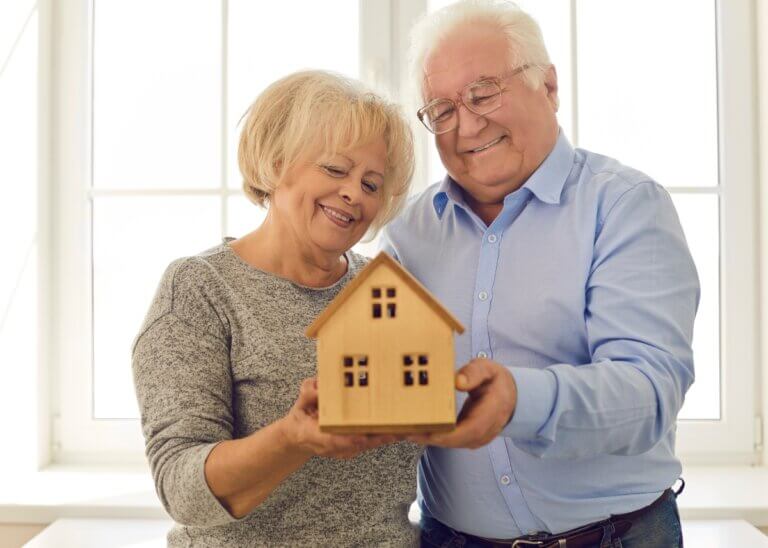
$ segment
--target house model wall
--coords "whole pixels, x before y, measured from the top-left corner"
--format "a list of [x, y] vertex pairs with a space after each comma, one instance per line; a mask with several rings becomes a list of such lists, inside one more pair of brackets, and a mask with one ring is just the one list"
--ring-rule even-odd
[[319, 424], [322, 431], [341, 433], [363, 432], [378, 433], [400, 433], [451, 430], [455, 425], [454, 352], [453, 331], [463, 332], [463, 326], [414, 278], [386, 253], [381, 253], [348, 284], [307, 330], [307, 335], [317, 339], [319, 406]]

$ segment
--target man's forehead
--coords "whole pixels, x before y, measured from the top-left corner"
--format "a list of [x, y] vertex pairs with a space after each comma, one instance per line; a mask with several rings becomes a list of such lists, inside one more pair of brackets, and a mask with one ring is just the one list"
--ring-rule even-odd
[[451, 91], [480, 78], [497, 76], [504, 71], [508, 64], [508, 58], [506, 52], [502, 55], [497, 53], [491, 54], [484, 53], [476, 55], [466, 56], [462, 59], [452, 58], [448, 55], [429, 57], [425, 60], [424, 69], [424, 91], [428, 94], [441, 91]]

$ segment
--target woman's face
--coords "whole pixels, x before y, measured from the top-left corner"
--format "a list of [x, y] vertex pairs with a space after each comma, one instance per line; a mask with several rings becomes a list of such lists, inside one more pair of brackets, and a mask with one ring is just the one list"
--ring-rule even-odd
[[382, 137], [371, 142], [348, 151], [318, 158], [301, 160], [286, 173], [284, 179], [274, 192], [270, 208], [280, 223], [290, 229], [294, 238], [303, 246], [309, 246], [311, 252], [336, 253], [340, 255], [348, 250], [362, 238], [377, 215], [382, 205], [382, 190], [386, 160], [386, 146]]

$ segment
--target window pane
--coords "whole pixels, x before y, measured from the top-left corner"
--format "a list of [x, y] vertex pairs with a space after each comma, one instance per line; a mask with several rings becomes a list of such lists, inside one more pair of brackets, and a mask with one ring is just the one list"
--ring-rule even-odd
[[241, 126], [237, 125], [247, 108], [263, 89], [278, 78], [300, 69], [323, 69], [336, 71], [351, 77], [359, 77], [359, 15], [358, 2], [346, 0], [327, 0], [320, 2], [309, 0], [284, 0], [280, 2], [255, 2], [251, 0], [230, 0], [228, 30], [228, 128], [229, 186], [236, 189], [242, 185], [237, 162], [237, 148]]
[[145, 188], [174, 187], [216, 187], [220, 185], [221, 29], [221, 10], [219, 2], [208, 0], [135, 0], [129, 1], [95, 0], [94, 12], [94, 187]]
[[[571, 39], [570, 0], [549, 0], [545, 2], [538, 0], [518, 0], [514, 2], [534, 18], [541, 28], [545, 44], [551, 60], [556, 67], [559, 86], [558, 94], [560, 101], [558, 113], [558, 121], [565, 135], [572, 139], [572, 131], [573, 105], [571, 87], [572, 74], [571, 69]], [[441, 179], [446, 174], [434, 144], [434, 138], [430, 137], [428, 176], [428, 185]], [[428, 7], [430, 11], [434, 11], [454, 2], [450, 0], [429, 0]], [[417, 121], [418, 127], [414, 126], [417, 131], [426, 131]]]
[[718, 196], [707, 194], [673, 194], [673, 200], [681, 221], [698, 273], [701, 286], [701, 298], [694, 329], [693, 349], [694, 353], [696, 380], [686, 396], [685, 404], [679, 416], [682, 419], [720, 419], [720, 336], [719, 329], [720, 313], [719, 290], [719, 245]]
[[[614, 157], [626, 164], [644, 171], [666, 186], [716, 186], [718, 182], [717, 102], [715, 2], [699, 0], [649, 0], [642, 2], [631, 0], [591, 0], [578, 2], [578, 80], [579, 146]], [[681, 28], [685, 28], [685, 38], [681, 39]], [[649, 40], [649, 28], [654, 36]]]
[[[37, 82], [38, 33], [36, 12], [25, 28], [26, 12], [24, 17], [14, 17], [15, 28], [7, 30], [20, 39], [0, 76], [0, 149], [2, 156], [0, 160], [0, 239], [3, 251], [2, 267], [0, 267], [0, 330], [4, 325], [4, 312], [10, 306], [26, 264], [35, 259], [34, 250], [37, 228]], [[9, 8], [3, 7], [0, 15]], [[4, 62], [6, 58], [0, 58], [0, 63]]]
[[232, 237], [239, 238], [259, 227], [265, 218], [267, 210], [258, 206], [250, 201], [242, 193], [228, 198], [227, 213], [227, 230], [226, 235]]
[[[0, 215], [0, 244], [3, 248], [0, 263], [0, 414], [3, 418], [3, 436], [10, 441], [1, 459], [4, 468], [15, 470], [15, 474], [36, 471], [38, 441], [38, 389], [40, 378], [38, 367], [41, 345], [49, 343], [39, 338], [40, 319], [39, 315], [40, 295], [37, 235], [38, 231], [37, 138], [38, 102], [38, 14], [33, 2], [0, 2], [0, 69], [0, 101]], [[12, 43], [16, 44], [11, 55]]]
[[175, 197], [99, 197], [95, 199], [93, 212], [94, 354], [95, 418], [139, 418], [131, 373], [130, 347], [141, 326], [164, 270], [174, 259], [203, 251], [220, 243], [220, 198], [207, 196]]
[[32, 14], [36, 8], [36, 4], [35, 0], [15, 0], [10, 2], [0, 2], [0, 66], [2, 66], [8, 58], [14, 45], [21, 34], [24, 26], [28, 19], [36, 21], [36, 14]]

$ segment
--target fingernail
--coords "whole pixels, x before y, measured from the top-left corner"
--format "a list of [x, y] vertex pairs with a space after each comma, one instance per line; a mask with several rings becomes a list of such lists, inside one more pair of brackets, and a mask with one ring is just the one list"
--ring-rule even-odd
[[460, 388], [466, 386], [468, 383], [468, 378], [463, 374], [459, 374], [457, 377], [457, 386]]

